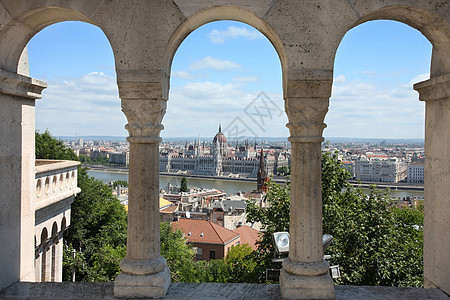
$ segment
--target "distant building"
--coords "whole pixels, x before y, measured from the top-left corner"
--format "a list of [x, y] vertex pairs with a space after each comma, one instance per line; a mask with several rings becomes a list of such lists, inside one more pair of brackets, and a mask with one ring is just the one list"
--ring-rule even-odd
[[182, 218], [177, 221], [172, 223], [172, 226], [176, 229], [180, 229], [184, 234], [188, 243], [192, 245], [197, 251], [196, 260], [208, 260], [224, 258], [232, 246], [240, 244], [241, 240], [239, 234], [207, 220], [183, 219]]
[[341, 161], [342, 166], [349, 172], [352, 179], [355, 178], [355, 162], [351, 161]]
[[210, 215], [210, 220], [215, 223], [221, 226], [230, 230], [236, 229], [237, 227], [246, 223], [246, 202], [243, 200], [224, 200], [220, 201], [216, 200], [213, 205]]
[[[234, 152], [229, 149], [225, 135], [221, 132], [221, 128], [219, 125], [219, 132], [215, 135], [209, 148], [198, 140], [192, 145], [186, 145], [184, 151], [176, 153], [161, 152], [159, 162], [160, 172], [172, 172], [185, 171], [192, 174], [215, 176], [228, 176], [237, 175], [240, 177], [245, 177], [256, 178], [260, 164], [261, 159], [258, 155], [256, 147], [251, 147], [247, 141], [243, 146], [237, 144]], [[265, 175], [270, 176], [276, 174], [277, 167], [288, 166], [289, 160], [286, 154], [283, 155], [278, 152], [271, 153], [265, 152], [263, 157], [265, 169]]]
[[411, 163], [413, 164], [409, 164], [407, 170], [407, 182], [410, 183], [424, 183], [424, 164], [422, 163]]
[[112, 163], [117, 164], [128, 165], [129, 163], [129, 152], [123, 151], [125, 152], [110, 152], [109, 155], [109, 161]]
[[355, 161], [355, 178], [362, 181], [385, 182], [397, 182], [402, 180], [406, 178], [406, 172], [407, 168], [405, 164], [396, 157], [378, 156], [362, 156]]

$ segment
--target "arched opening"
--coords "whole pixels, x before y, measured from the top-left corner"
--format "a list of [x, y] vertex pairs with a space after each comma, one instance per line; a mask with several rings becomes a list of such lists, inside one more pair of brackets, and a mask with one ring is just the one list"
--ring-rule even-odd
[[[58, 236], [58, 227], [56, 222], [54, 222], [52, 228], [51, 247], [51, 279], [50, 279], [53, 283], [55, 280], [56, 269], [57, 267], [56, 265], [57, 261], [57, 244], [59, 243]], [[63, 266], [58, 266], [61, 267]]]
[[[443, 221], [442, 216], [435, 213], [437, 206], [447, 211], [444, 215], [448, 215], [448, 209], [441, 200], [443, 194], [449, 193], [443, 185], [432, 184], [433, 181], [447, 181], [441, 177], [446, 176], [435, 162], [439, 161], [441, 166], [448, 160], [448, 156], [436, 150], [440, 142], [434, 132], [438, 131], [442, 135], [448, 135], [447, 129], [441, 125], [443, 118], [441, 113], [437, 113], [437, 107], [444, 108], [449, 97], [424, 97], [422, 87], [426, 86], [429, 90], [435, 89], [434, 93], [445, 93], [445, 88], [436, 83], [445, 82], [448, 71], [448, 55], [444, 54], [449, 52], [449, 24], [440, 17], [430, 12], [414, 7], [392, 6], [367, 14], [357, 24], [378, 19], [396, 20], [407, 24], [419, 30], [433, 45], [431, 60], [430, 57], [430, 50], [422, 51], [420, 59], [411, 60], [410, 64], [422, 64], [431, 62], [431, 69], [430, 74], [421, 75], [413, 80], [411, 75], [410, 81], [406, 80], [403, 84], [408, 90], [401, 94], [402, 86], [397, 89], [398, 97], [411, 98], [412, 92], [410, 88], [414, 83], [432, 77], [424, 83], [417, 84], [413, 87], [420, 93], [420, 100], [426, 101], [426, 114], [421, 114], [420, 123], [425, 123], [425, 131], [421, 128], [415, 130], [414, 134], [425, 132], [425, 151], [426, 155], [425, 166], [425, 188], [423, 239], [423, 281], [425, 287], [438, 287], [448, 292], [448, 285], [443, 278], [448, 278], [448, 271], [443, 271], [442, 264], [443, 260], [448, 260], [448, 245], [443, 245], [434, 233], [436, 229], [447, 230], [449, 224]], [[340, 74], [336, 73], [334, 95], [339, 91], [340, 85], [344, 84], [345, 77], [339, 77]], [[408, 49], [404, 49], [404, 57], [398, 58], [398, 62], [393, 61], [392, 63], [402, 63], [403, 59], [411, 58]], [[418, 104], [411, 104], [404, 102], [402, 111], [410, 112], [414, 105], [418, 106]], [[438, 263], [435, 255], [447, 257]], [[391, 114], [384, 108], [380, 116]], [[387, 80], [385, 84], [390, 88], [392, 81]], [[370, 26], [371, 22], [359, 26]], [[351, 112], [351, 107], [347, 107], [347, 113]], [[410, 45], [413, 49], [419, 45]], [[377, 61], [383, 67], [384, 62]], [[391, 134], [395, 127], [386, 134]], [[331, 108], [333, 105], [333, 98], [331, 98]], [[369, 108], [366, 113], [371, 114]], [[424, 40], [423, 36], [419, 38]], [[355, 57], [356, 61], [359, 55]]]
[[47, 271], [48, 273], [47, 262], [47, 253], [48, 247], [47, 243], [48, 233], [46, 228], [44, 227], [41, 234], [41, 242], [40, 246], [41, 250], [41, 273], [40, 282], [44, 282], [48, 281], [48, 276]]
[[[67, 21], [50, 25], [38, 32], [27, 45], [29, 59], [30, 73], [33, 78], [39, 78], [48, 82], [48, 87], [41, 100], [36, 101], [36, 128], [42, 135], [47, 129], [54, 139], [63, 139], [66, 147], [72, 149], [78, 156], [91, 154], [90, 149], [102, 149], [103, 153], [109, 153], [104, 149], [113, 150], [113, 142], [109, 137], [126, 136], [124, 126], [127, 120], [121, 111], [117, 85], [113, 51], [107, 38], [100, 28], [86, 22], [74, 21]], [[90, 242], [98, 246], [86, 249], [89, 242], [83, 237], [78, 238], [74, 230], [87, 227], [88, 220], [82, 217], [80, 199], [76, 198], [70, 206], [60, 207], [56, 215], [48, 215], [48, 223], [58, 218], [60, 223], [53, 223], [51, 251], [47, 260], [49, 280], [54, 281], [82, 280], [86, 273], [81, 270], [89, 264], [93, 266], [93, 261], [100, 256], [95, 253], [101, 247], [100, 243]], [[64, 169], [58, 175], [59, 185], [56, 178], [52, 186], [57, 193], [76, 191], [76, 183], [89, 185], [93, 183], [84, 170], [77, 171]], [[96, 188], [97, 192], [81, 191], [90, 195], [91, 201], [108, 202], [109, 193], [100, 195], [100, 188]], [[72, 232], [66, 232], [65, 238], [67, 242], [65, 247], [59, 242], [67, 228], [67, 220], [73, 220]], [[114, 264], [118, 266], [118, 261], [124, 257], [121, 251], [114, 259]], [[115, 279], [108, 274], [109, 278], [98, 275], [97, 281]], [[70, 257], [74, 260], [62, 265], [63, 257]], [[91, 232], [87, 235], [100, 235], [100, 231], [97, 227], [97, 232]], [[70, 214], [75, 215], [73, 219], [66, 219]], [[109, 221], [102, 219], [99, 226]], [[73, 159], [71, 158], [53, 157], [59, 159]], [[66, 205], [71, 199], [64, 199]], [[96, 138], [83, 138], [87, 136]], [[113, 270], [112, 275], [117, 275]]]
[[[163, 179], [172, 173], [183, 172], [187, 174], [202, 174], [206, 176], [217, 176], [215, 186], [208, 186], [208, 180], [186, 179], [190, 188], [223, 188], [230, 194], [236, 194], [238, 189], [233, 191], [227, 190], [228, 186], [238, 185], [243, 194], [257, 189], [256, 182], [242, 184], [237, 181], [225, 183], [227, 176], [256, 178], [260, 161], [261, 150], [263, 149], [267, 165], [274, 162], [275, 145], [286, 151], [288, 130], [285, 126], [287, 119], [284, 112], [284, 106], [282, 85], [282, 65], [283, 53], [277, 53], [276, 39], [269, 41], [272, 37], [265, 32], [263, 27], [260, 33], [249, 18], [245, 20], [247, 24], [235, 21], [213, 21], [194, 17], [195, 25], [180, 29], [173, 37], [175, 53], [171, 62], [171, 80], [166, 113], [163, 121], [164, 129], [161, 133], [163, 149], [160, 153], [160, 172], [164, 172]], [[204, 224], [205, 220], [200, 220], [203, 209], [212, 209], [215, 203], [213, 198], [201, 201], [199, 197], [199, 203], [193, 208], [179, 202], [180, 213], [189, 214], [173, 224], [183, 231], [188, 242], [195, 247], [197, 260], [216, 260], [216, 264], [226, 256], [228, 251], [238, 240], [222, 246], [212, 245], [198, 245], [193, 241], [198, 237], [207, 239], [208, 232], [197, 232], [189, 227]], [[239, 221], [232, 219], [233, 213], [238, 213], [231, 208], [224, 212], [226, 216], [212, 217], [206, 223], [210, 223], [233, 235]], [[180, 177], [172, 177], [173, 181], [165, 182], [160, 188], [168, 186], [181, 186]], [[174, 280], [185, 281], [190, 280], [178, 275]], [[168, 260], [169, 268], [177, 266]], [[274, 165], [271, 165], [269, 175], [273, 174]], [[237, 20], [227, 15], [224, 19]], [[208, 280], [199, 276], [200, 281]]]
[[429, 75], [431, 56], [431, 45], [422, 34], [407, 25], [393, 21], [380, 21], [367, 22], [358, 26], [347, 32], [336, 53], [334, 72], [334, 81], [329, 110], [325, 120], [327, 127], [324, 131], [324, 137], [343, 137], [379, 139], [378, 143], [386, 139], [416, 139], [423, 142], [425, 113], [424, 112], [424, 103], [417, 100], [417, 94], [412, 87], [414, 83], [428, 79]]

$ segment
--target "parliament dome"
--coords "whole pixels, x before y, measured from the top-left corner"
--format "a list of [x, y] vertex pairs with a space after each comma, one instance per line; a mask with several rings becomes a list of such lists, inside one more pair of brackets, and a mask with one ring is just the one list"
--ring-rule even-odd
[[227, 140], [225, 136], [221, 131], [221, 125], [219, 125], [219, 129], [218, 133], [214, 136], [213, 141], [213, 143], [219, 142], [219, 144], [227, 144]]

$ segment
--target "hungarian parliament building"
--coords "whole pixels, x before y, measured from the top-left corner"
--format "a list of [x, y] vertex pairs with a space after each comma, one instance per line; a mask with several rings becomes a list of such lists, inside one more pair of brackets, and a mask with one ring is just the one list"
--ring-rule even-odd
[[214, 137], [211, 143], [201, 143], [199, 139], [192, 146], [187, 144], [183, 150], [176, 152], [161, 150], [159, 164], [160, 168], [160, 172], [184, 172], [196, 175], [221, 176], [256, 178], [261, 162], [263, 163], [266, 176], [276, 175], [278, 168], [284, 166], [288, 167], [290, 158], [288, 153], [284, 151], [271, 149], [265, 151], [261, 146], [259, 150], [256, 143], [253, 147], [247, 142], [240, 146], [237, 142], [235, 147], [230, 147], [225, 136], [221, 131], [221, 128], [219, 124], [219, 131]]

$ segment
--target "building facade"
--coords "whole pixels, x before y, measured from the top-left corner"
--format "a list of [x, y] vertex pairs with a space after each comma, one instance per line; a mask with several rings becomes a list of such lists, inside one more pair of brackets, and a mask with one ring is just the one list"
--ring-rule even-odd
[[72, 161], [36, 160], [36, 167], [35, 184], [36, 188], [34, 241], [35, 253], [34, 257], [35, 263], [35, 276], [34, 280], [37, 282], [62, 282], [63, 243], [63, 233], [70, 224], [70, 220], [71, 204], [80, 190], [77, 186], [77, 166], [81, 163]]
[[418, 183], [422, 184], [424, 183], [425, 171], [424, 164], [418, 163], [413, 163], [408, 165], [407, 172], [407, 182], [410, 183]]
[[[208, 148], [198, 140], [193, 146], [186, 146], [183, 153], [172, 153], [164, 152], [160, 153], [159, 164], [159, 168], [160, 172], [171, 172], [186, 171], [192, 174], [214, 176], [223, 176], [236, 175], [240, 177], [245, 177], [256, 178], [261, 162], [260, 156], [256, 150], [257, 147], [256, 142], [254, 148], [250, 146], [247, 141], [243, 147], [237, 144], [232, 155], [225, 136], [221, 131], [221, 127], [219, 125], [219, 131], [214, 137], [211, 143], [211, 147]], [[277, 168], [283, 166], [288, 166], [289, 161], [287, 153], [282, 154], [278, 152], [270, 153], [261, 152], [264, 156], [265, 173], [269, 176], [276, 174]]]
[[407, 168], [406, 164], [401, 161], [395, 157], [382, 157], [384, 158], [377, 157], [377, 158], [362, 156], [354, 162], [354, 173], [357, 180], [365, 181], [384, 182], [398, 182], [406, 178], [406, 172]]

